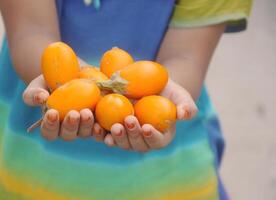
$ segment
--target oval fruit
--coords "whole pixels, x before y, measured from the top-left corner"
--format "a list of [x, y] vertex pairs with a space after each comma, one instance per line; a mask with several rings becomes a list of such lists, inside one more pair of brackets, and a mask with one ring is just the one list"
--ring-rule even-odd
[[100, 90], [94, 82], [89, 80], [83, 79], [76, 79], [68, 82], [57, 89], [50, 95], [46, 103], [48, 109], [49, 108], [56, 109], [59, 113], [59, 117], [61, 121], [62, 121], [67, 113], [71, 110], [81, 111], [83, 109], [88, 108], [92, 110], [94, 110], [95, 107], [100, 98]]
[[79, 74], [79, 78], [87, 79], [91, 79], [95, 81], [99, 81], [108, 80], [108, 77], [98, 69], [96, 67], [90, 66], [86, 66], [81, 68]]
[[146, 96], [158, 94], [161, 92], [166, 85], [168, 81], [168, 73], [165, 67], [155, 62], [151, 61], [138, 61], [120, 70], [120, 77], [125, 80], [129, 82], [128, 83], [125, 90], [125, 94], [127, 97], [137, 99]]
[[109, 94], [101, 98], [96, 107], [95, 113], [97, 121], [103, 128], [109, 131], [110, 131], [112, 125], [116, 123], [120, 123], [123, 124], [125, 118], [129, 115], [133, 115], [134, 113], [133, 105], [131, 103], [127, 98], [122, 95], [118, 94]]
[[79, 67], [79, 65], [77, 57], [71, 47], [70, 47], [66, 44], [62, 42], [55, 42], [46, 47], [42, 55], [41, 63], [42, 73], [46, 82], [47, 85], [50, 89], [52, 91], [54, 90], [65, 83], [78, 77]]
[[133, 63], [134, 61], [131, 55], [127, 52], [119, 48], [115, 47], [112, 48], [112, 49], [104, 53], [100, 63], [100, 69], [106, 76], [110, 78], [113, 74], [115, 72]]
[[160, 96], [152, 95], [153, 96], [148, 96], [144, 97], [141, 99], [134, 105], [135, 115], [141, 125], [147, 124], [151, 124], [154, 127], [161, 132], [163, 132], [170, 127], [173, 122], [175, 122], [177, 116], [176, 107], [170, 100], [164, 97]]

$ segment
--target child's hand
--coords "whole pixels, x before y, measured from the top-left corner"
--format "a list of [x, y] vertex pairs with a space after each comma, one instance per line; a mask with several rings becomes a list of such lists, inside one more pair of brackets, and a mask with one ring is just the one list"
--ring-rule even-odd
[[[94, 117], [92, 113], [89, 109], [84, 109], [79, 112], [73, 110], [68, 113], [60, 126], [58, 111], [51, 109], [46, 112], [41, 125], [41, 133], [44, 138], [49, 140], [53, 140], [60, 136], [60, 137], [66, 141], [72, 140], [78, 137], [88, 137], [92, 135], [92, 130], [94, 123]], [[35, 79], [30, 83], [26, 89], [23, 94], [23, 99], [25, 103], [31, 106], [39, 106], [43, 105], [46, 101], [49, 95], [43, 76], [41, 75]]]
[[[170, 127], [165, 133], [161, 133], [152, 126], [148, 124], [141, 126], [138, 121], [136, 117], [132, 116], [128, 116], [125, 120], [124, 126], [120, 124], [114, 124], [111, 129], [111, 134], [106, 134], [97, 123], [98, 134], [93, 134], [93, 137], [97, 135], [97, 141], [103, 140], [108, 146], [117, 146], [123, 149], [128, 149], [141, 152], [146, 152], [151, 150], [163, 148], [169, 144], [173, 139], [175, 135], [175, 124]], [[197, 112], [197, 108], [190, 94], [183, 88], [179, 85], [171, 81], [170, 80], [166, 87], [161, 93], [161, 95], [171, 100], [177, 107], [177, 120], [187, 120], [193, 118]]]

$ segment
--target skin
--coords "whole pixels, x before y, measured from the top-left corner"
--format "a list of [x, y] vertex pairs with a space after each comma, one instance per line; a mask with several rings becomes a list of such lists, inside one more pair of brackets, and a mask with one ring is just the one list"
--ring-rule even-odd
[[[14, 67], [18, 74], [25, 82], [29, 84], [23, 94], [23, 99], [25, 103], [31, 106], [39, 106], [46, 101], [49, 95], [44, 81], [40, 71], [40, 57], [43, 49], [52, 42], [59, 41], [60, 37], [54, 0], [42, 0], [38, 1], [26, 0], [0, 0], [0, 6], [7, 32], [10, 49]], [[159, 94], [170, 99], [177, 107], [177, 120], [188, 120], [194, 117], [197, 112], [197, 108], [194, 102], [199, 96], [207, 70], [210, 61], [217, 44], [225, 28], [224, 24], [216, 25], [198, 28], [182, 29], [169, 28], [162, 43], [158, 56], [157, 61], [169, 68], [170, 79], [165, 89]], [[59, 137], [66, 141], [70, 141], [80, 137], [86, 138], [92, 136], [96, 141], [103, 142], [109, 146], [116, 146], [123, 149], [145, 152], [166, 147], [173, 139], [175, 135], [175, 128], [174, 124], [166, 133], [161, 133], [149, 124], [141, 126], [135, 116], [126, 116], [124, 124], [114, 124], [111, 129], [111, 134], [107, 134], [94, 120], [94, 116], [90, 110], [86, 109], [79, 112], [75, 111], [69, 111], [61, 125], [58, 121], [58, 112], [52, 109], [47, 111], [41, 126], [41, 133], [44, 138], [48, 140], [54, 140]], [[86, 65], [84, 61], [80, 60], [81, 65]], [[31, 46], [33, 48], [25, 48]]]

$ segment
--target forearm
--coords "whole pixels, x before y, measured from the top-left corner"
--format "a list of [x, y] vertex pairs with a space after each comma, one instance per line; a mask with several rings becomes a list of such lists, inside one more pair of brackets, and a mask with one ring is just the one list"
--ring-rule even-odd
[[33, 34], [31, 33], [25, 36], [14, 37], [11, 39], [9, 39], [9, 46], [12, 60], [14, 68], [17, 73], [24, 82], [28, 83], [40, 74], [41, 74], [40, 62], [42, 53], [44, 48], [49, 44], [51, 43], [59, 40], [59, 36], [53, 36], [41, 33], [35, 33]]
[[60, 40], [60, 36], [55, 1], [53, 0], [41, 0], [37, 1], [29, 0], [0, 0], [0, 7], [5, 26], [11, 55], [14, 68], [23, 81], [29, 82], [39, 74], [40, 74], [40, 60], [42, 51], [49, 43]]
[[193, 60], [187, 58], [183, 58], [179, 59], [175, 58], [175, 59], [166, 60], [161, 63], [165, 66], [168, 66], [168, 70], [170, 75], [170, 79], [174, 82], [180, 85], [186, 89], [191, 95], [194, 100], [195, 100], [199, 97], [200, 93], [204, 80], [207, 68], [208, 67], [202, 68], [202, 69], [201, 73], [198, 73], [195, 69], [194, 71], [194, 66], [195, 64]]
[[221, 36], [224, 31], [225, 25], [221, 24], [207, 27], [188, 29], [169, 29], [161, 46], [158, 56], [158, 61], [168, 68], [169, 73], [172, 80], [176, 82], [190, 92], [190, 93], [195, 101], [198, 98], [204, 81], [207, 70], [213, 54]]

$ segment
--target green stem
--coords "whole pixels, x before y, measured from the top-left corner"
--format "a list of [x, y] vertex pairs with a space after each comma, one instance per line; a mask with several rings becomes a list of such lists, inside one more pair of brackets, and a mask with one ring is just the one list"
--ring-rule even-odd
[[119, 73], [115, 73], [111, 78], [110, 80], [102, 81], [97, 81], [96, 83], [99, 88], [103, 90], [110, 90], [116, 93], [123, 94], [127, 93], [126, 92], [126, 90], [128, 83], [128, 81], [122, 78], [121, 77]]

